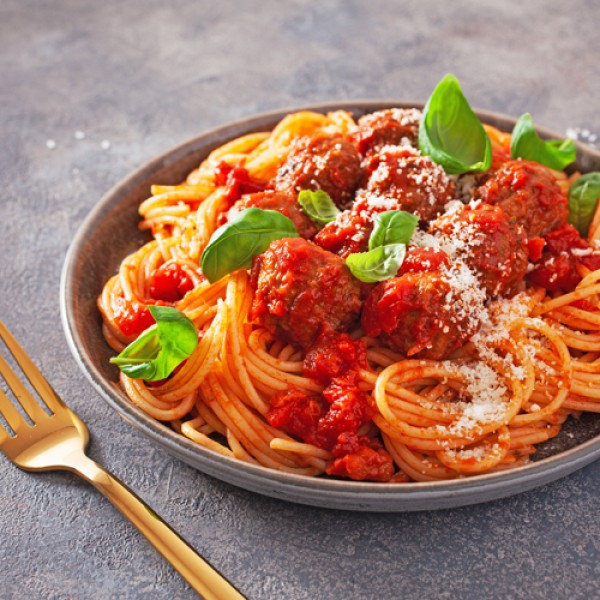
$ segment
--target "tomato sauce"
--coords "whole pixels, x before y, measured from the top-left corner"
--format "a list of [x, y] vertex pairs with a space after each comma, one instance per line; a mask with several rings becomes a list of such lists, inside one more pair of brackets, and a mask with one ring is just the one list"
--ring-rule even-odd
[[449, 265], [449, 259], [447, 254], [443, 250], [428, 248], [421, 248], [414, 246], [410, 246], [407, 250], [404, 260], [398, 272], [398, 276], [408, 272], [420, 272], [433, 271], [438, 270], [440, 267]]
[[327, 413], [320, 419], [317, 430], [317, 434], [320, 447], [330, 449], [335, 445], [340, 434], [347, 432], [355, 432], [364, 424], [370, 421], [376, 412], [374, 401], [371, 396], [362, 391], [358, 385], [358, 378], [353, 372], [344, 377], [333, 379], [329, 386], [323, 391], [322, 395], [329, 405]]
[[369, 422], [375, 413], [374, 402], [371, 397], [360, 389], [355, 375], [334, 379], [321, 395], [310, 395], [294, 388], [275, 394], [270, 401], [270, 408], [267, 414], [267, 421], [274, 427], [282, 428], [303, 441], [327, 450], [333, 450], [341, 434], [354, 433], [363, 425]]
[[342, 376], [350, 370], [357, 367], [366, 368], [366, 349], [362, 341], [352, 339], [350, 335], [336, 332], [330, 328], [324, 328], [314, 344], [308, 350], [305, 356], [303, 368], [305, 375], [326, 386], [332, 379]]
[[535, 237], [527, 240], [528, 252], [528, 257], [529, 261], [533, 262], [537, 262], [542, 256], [543, 250], [545, 246], [545, 242], [544, 238], [539, 237]]
[[379, 444], [379, 448], [374, 444], [375, 440], [363, 437], [358, 439], [356, 448], [334, 459], [328, 467], [326, 471], [328, 475], [336, 475], [349, 478], [358, 481], [370, 481], [387, 482], [391, 480], [394, 474], [394, 465], [391, 456]]
[[130, 337], [136, 337], [155, 322], [149, 310], [147, 305], [134, 301], [128, 301], [121, 297], [116, 299], [114, 319], [116, 324], [124, 335]]
[[323, 248], [344, 258], [353, 253], [362, 252], [367, 250], [369, 237], [373, 229], [373, 223], [367, 218], [357, 211], [353, 210], [346, 210], [333, 221], [329, 223], [318, 232], [314, 238], [314, 242]]
[[326, 411], [327, 407], [325, 400], [317, 395], [309, 395], [297, 389], [292, 388], [275, 394], [270, 400], [270, 407], [266, 417], [268, 422], [271, 426], [283, 429], [292, 435], [307, 443], [320, 446], [316, 434], [319, 421]]
[[581, 280], [583, 270], [595, 270], [600, 269], [600, 251], [596, 249], [580, 236], [577, 230], [572, 225], [568, 224], [558, 228], [546, 235], [545, 240], [545, 248], [540, 261], [527, 277], [530, 283], [553, 292], [563, 292], [567, 293], [573, 290]]
[[240, 165], [231, 165], [224, 161], [221, 161], [215, 170], [215, 182], [217, 186], [225, 186], [225, 200], [230, 206], [243, 195], [262, 191], [266, 189], [266, 184], [260, 180], [251, 176], [247, 170]]
[[294, 388], [276, 394], [271, 399], [267, 419], [270, 425], [280, 428], [303, 441], [333, 452], [334, 459], [329, 466], [330, 474], [346, 476], [357, 480], [388, 481], [393, 474], [393, 460], [377, 441], [364, 437], [358, 437], [357, 431], [372, 419], [376, 411], [374, 401], [371, 396], [360, 389], [356, 368], [366, 367], [366, 349], [361, 341], [352, 339], [348, 334], [341, 334], [329, 329], [324, 329], [306, 354], [304, 364], [304, 375], [312, 378], [326, 386], [321, 394], [310, 395]]
[[179, 264], [175, 263], [165, 263], [158, 268], [154, 273], [150, 282], [150, 294], [153, 299], [160, 300], [167, 302], [175, 302], [183, 298], [185, 294], [193, 289], [194, 285], [193, 280]]
[[181, 266], [176, 263], [165, 263], [155, 271], [150, 281], [150, 297], [141, 302], [136, 300], [127, 300], [121, 296], [115, 300], [114, 321], [122, 333], [128, 337], [136, 337], [156, 322], [148, 309], [148, 305], [169, 305], [183, 298], [185, 294], [193, 289], [194, 284], [191, 278]]

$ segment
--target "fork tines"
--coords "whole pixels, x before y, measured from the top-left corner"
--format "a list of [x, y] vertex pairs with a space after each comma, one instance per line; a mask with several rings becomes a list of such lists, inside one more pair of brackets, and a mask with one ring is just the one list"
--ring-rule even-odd
[[[1, 320], [0, 323], [0, 337], [31, 384], [50, 411], [54, 413], [62, 407], [63, 403], [47, 381]], [[40, 402], [36, 400], [11, 367], [6, 359], [0, 353], [0, 374], [14, 394], [20, 404], [33, 423], [48, 415], [43, 409]], [[21, 424], [23, 419], [4, 392], [0, 389], [0, 398], [2, 407], [1, 411], [8, 424], [13, 430]]]

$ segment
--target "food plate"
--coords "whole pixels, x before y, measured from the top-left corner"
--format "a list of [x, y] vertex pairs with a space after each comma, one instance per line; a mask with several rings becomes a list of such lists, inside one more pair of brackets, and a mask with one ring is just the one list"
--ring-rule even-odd
[[[118, 414], [166, 450], [186, 463], [211, 476], [248, 490], [287, 501], [329, 508], [362, 511], [392, 512], [440, 509], [484, 502], [525, 491], [563, 477], [600, 457], [600, 415], [586, 414], [578, 421], [569, 420], [558, 437], [540, 446], [533, 463], [511, 470], [447, 481], [400, 484], [370, 483], [308, 477], [279, 472], [223, 456], [198, 445], [147, 415], [131, 403], [117, 385], [118, 371], [108, 360], [114, 353], [106, 344], [101, 331], [101, 318], [95, 302], [106, 280], [116, 272], [122, 259], [150, 239], [137, 228], [139, 220], [138, 205], [149, 196], [151, 184], [178, 184], [213, 150], [229, 140], [248, 133], [270, 130], [287, 114], [301, 110], [324, 112], [340, 109], [352, 112], [357, 117], [368, 112], [391, 107], [423, 107], [418, 102], [365, 101], [296, 108], [256, 116], [204, 133], [150, 161], [113, 188], [87, 216], [68, 251], [61, 278], [61, 315], [69, 345], [80, 367], [98, 392]], [[578, 144], [578, 160], [574, 168], [583, 171], [600, 170], [600, 153]], [[481, 120], [506, 131], [512, 131], [515, 119], [484, 111], [476, 111]], [[544, 139], [561, 138], [559, 134], [539, 128], [538, 132]]]

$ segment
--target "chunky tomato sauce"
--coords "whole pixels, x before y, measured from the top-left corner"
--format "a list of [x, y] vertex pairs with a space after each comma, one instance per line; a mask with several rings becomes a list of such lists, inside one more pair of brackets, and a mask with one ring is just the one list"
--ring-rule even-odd
[[155, 322], [149, 310], [147, 305], [135, 301], [129, 302], [120, 296], [116, 301], [114, 317], [115, 322], [123, 334], [129, 337], [136, 337]]
[[282, 428], [306, 442], [328, 450], [333, 449], [341, 433], [356, 433], [361, 426], [369, 422], [375, 413], [375, 409], [372, 398], [360, 389], [354, 375], [336, 378], [326, 387], [320, 395], [309, 395], [297, 389], [291, 389], [277, 394], [271, 398], [267, 420], [273, 426]]
[[391, 481], [394, 474], [394, 466], [392, 458], [377, 440], [363, 436], [358, 436], [354, 433], [344, 433], [339, 436], [338, 441], [332, 452], [334, 458], [327, 470], [327, 474], [345, 477], [359, 481], [367, 480], [385, 482]]
[[153, 299], [160, 300], [167, 302], [175, 302], [183, 298], [185, 294], [193, 289], [194, 285], [193, 280], [179, 264], [175, 263], [165, 263], [156, 270], [151, 279], [150, 286], [150, 294]]
[[265, 183], [251, 176], [245, 168], [239, 165], [233, 166], [223, 161], [215, 168], [215, 183], [219, 186], [225, 186], [225, 200], [231, 205], [243, 195], [262, 191], [266, 188]]
[[586, 272], [600, 269], [600, 252], [583, 239], [572, 225], [566, 224], [546, 235], [544, 250], [535, 267], [528, 275], [528, 279], [531, 284], [542, 287], [552, 292], [570, 292], [577, 286]]
[[398, 272], [399, 275], [410, 272], [419, 272], [434, 271], [443, 266], [447, 266], [449, 263], [448, 255], [441, 250], [429, 248], [422, 248], [410, 246], [407, 250], [404, 260]]
[[313, 379], [324, 385], [328, 384], [332, 379], [342, 376], [352, 369], [359, 368], [366, 368], [366, 350], [362, 341], [353, 339], [347, 334], [340, 334], [327, 327], [321, 333], [314, 344], [308, 350], [304, 359], [304, 375]]
[[343, 475], [359, 480], [387, 481], [393, 475], [393, 460], [377, 441], [364, 436], [358, 436], [359, 429], [370, 421], [376, 412], [373, 398], [359, 388], [356, 368], [366, 366], [366, 351], [361, 341], [352, 339], [348, 334], [338, 334], [327, 328], [307, 352], [304, 363], [304, 374], [326, 386], [320, 394], [310, 395], [294, 388], [277, 394], [271, 398], [267, 420], [271, 425], [282, 429], [306, 442], [327, 450], [331, 450], [335, 458], [330, 467], [332, 475]]
[[181, 299], [195, 287], [191, 278], [181, 266], [176, 263], [165, 263], [156, 269], [150, 280], [149, 298], [145, 298], [143, 302], [135, 300], [128, 301], [123, 296], [116, 299], [114, 310], [114, 321], [122, 333], [128, 337], [136, 337], [156, 322], [148, 309], [148, 305], [170, 305]]

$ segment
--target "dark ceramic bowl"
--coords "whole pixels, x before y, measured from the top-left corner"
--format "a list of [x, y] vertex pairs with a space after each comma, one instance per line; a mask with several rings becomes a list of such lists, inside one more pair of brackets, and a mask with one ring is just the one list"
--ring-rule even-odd
[[[196, 444], [148, 416], [132, 404], [116, 384], [118, 377], [117, 369], [108, 363], [112, 352], [103, 339], [100, 315], [96, 307], [96, 300], [108, 278], [115, 273], [121, 260], [149, 239], [138, 231], [138, 204], [149, 196], [151, 184], [179, 184], [211, 151], [229, 140], [246, 133], [269, 130], [285, 115], [300, 108], [256, 116], [205, 133], [149, 162], [116, 186], [103, 198], [83, 223], [68, 252], [61, 280], [61, 312], [66, 335], [77, 362], [96, 390], [124, 419], [139, 429], [158, 445], [200, 471], [251, 491], [289, 501], [330, 508], [367, 511], [407, 511], [439, 509], [483, 502], [515, 494], [555, 480], [572, 472], [600, 457], [600, 415], [586, 415], [576, 422], [571, 419], [557, 438], [539, 447], [535, 462], [513, 470], [448, 481], [402, 484], [369, 483], [307, 477], [283, 473], [228, 458]], [[379, 109], [391, 107], [423, 107], [419, 102], [358, 101], [317, 106], [308, 109], [324, 112], [339, 109], [351, 111], [356, 116]], [[582, 171], [600, 170], [600, 153], [579, 145], [576, 168]], [[506, 131], [511, 131], [515, 121], [511, 118], [478, 110], [481, 120]], [[560, 134], [538, 129], [541, 137], [560, 138]]]

